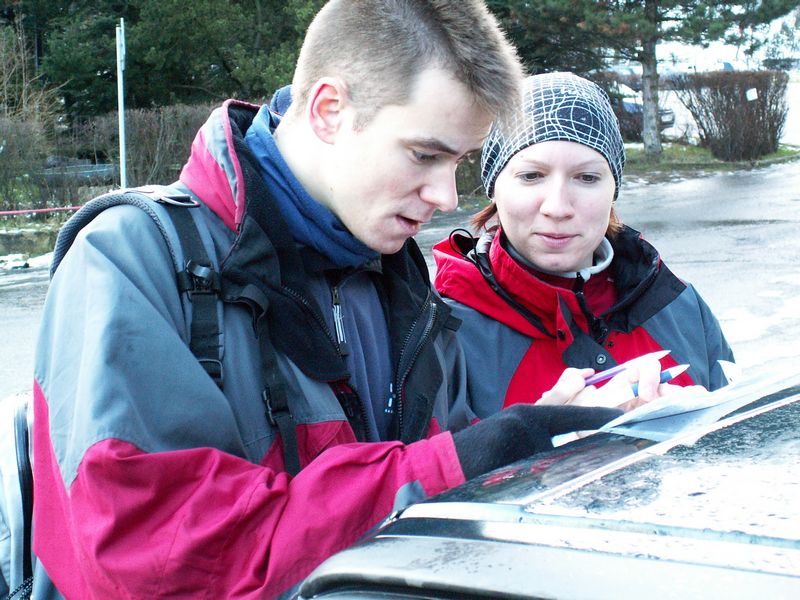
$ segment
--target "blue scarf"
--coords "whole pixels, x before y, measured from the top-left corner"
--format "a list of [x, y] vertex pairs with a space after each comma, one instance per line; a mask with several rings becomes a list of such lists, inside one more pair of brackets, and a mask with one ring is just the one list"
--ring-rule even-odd
[[277, 125], [277, 120], [266, 105], [260, 109], [245, 135], [245, 141], [257, 159], [260, 173], [287, 224], [295, 241], [318, 251], [340, 267], [357, 267], [377, 257], [378, 253], [368, 247], [350, 233], [336, 215], [308, 194], [284, 160], [271, 133]]

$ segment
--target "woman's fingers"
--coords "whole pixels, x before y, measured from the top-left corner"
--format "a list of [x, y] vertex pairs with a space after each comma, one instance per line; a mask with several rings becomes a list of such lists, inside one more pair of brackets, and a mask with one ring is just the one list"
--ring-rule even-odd
[[652, 401], [660, 395], [659, 388], [662, 368], [660, 362], [650, 357], [645, 357], [631, 361], [629, 368], [625, 372], [627, 376], [627, 380], [629, 384], [637, 383], [638, 388], [637, 396], [644, 402]]
[[[543, 394], [537, 404], [546, 405], [584, 404], [577, 399], [582, 391], [586, 389], [585, 379], [594, 373], [593, 369], [566, 368], [552, 388]], [[591, 385], [590, 389], [595, 389]]]

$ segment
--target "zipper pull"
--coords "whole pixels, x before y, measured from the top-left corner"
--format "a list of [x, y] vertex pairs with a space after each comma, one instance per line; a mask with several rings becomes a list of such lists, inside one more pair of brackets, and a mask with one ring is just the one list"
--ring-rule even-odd
[[573, 287], [573, 292], [579, 296], [583, 296], [584, 294], [585, 279], [583, 277], [580, 272], [576, 272], [575, 283]]
[[385, 414], [394, 414], [394, 403], [395, 397], [393, 383], [390, 383], [389, 390], [389, 396], [387, 405], [384, 410]]
[[332, 294], [333, 302], [332, 307], [335, 333], [340, 355], [346, 357], [349, 353], [349, 349], [347, 345], [343, 322], [342, 307], [341, 308], [338, 286], [332, 286]]

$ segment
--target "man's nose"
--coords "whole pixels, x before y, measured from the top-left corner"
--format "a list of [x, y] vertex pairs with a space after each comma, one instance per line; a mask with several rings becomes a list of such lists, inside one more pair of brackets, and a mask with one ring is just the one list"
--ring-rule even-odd
[[425, 202], [433, 206], [440, 211], [447, 212], [453, 211], [457, 207], [458, 201], [455, 174], [455, 169], [444, 169], [437, 173], [432, 173], [430, 178], [420, 190], [420, 198]]

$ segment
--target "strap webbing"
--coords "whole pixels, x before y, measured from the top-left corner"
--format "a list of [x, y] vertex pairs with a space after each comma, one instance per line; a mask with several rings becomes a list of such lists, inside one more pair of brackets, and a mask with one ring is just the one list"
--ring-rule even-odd
[[497, 282], [492, 271], [491, 264], [487, 254], [477, 252], [473, 250], [464, 258], [474, 263], [484, 279], [493, 291], [513, 309], [529, 322], [534, 327], [546, 336], [551, 338], [555, 338], [554, 334], [548, 332], [541, 320], [538, 316], [518, 302]]
[[259, 286], [252, 284], [246, 284], [242, 287], [226, 286], [226, 301], [243, 303], [253, 311], [256, 333], [259, 344], [261, 363], [261, 373], [264, 384], [262, 395], [266, 418], [270, 425], [278, 428], [282, 442], [285, 469], [293, 477], [301, 471], [295, 420], [292, 416], [289, 404], [288, 390], [279, 369], [277, 354], [270, 337], [267, 313], [269, 306], [269, 299]]
[[206, 252], [193, 218], [185, 206], [165, 204], [174, 224], [183, 250], [184, 260], [184, 270], [178, 273], [178, 285], [180, 290], [188, 293], [192, 306], [192, 314], [190, 336], [190, 348], [202, 366], [219, 387], [223, 388], [222, 353], [219, 319], [217, 309], [220, 291], [220, 278]]
[[29, 452], [29, 437], [27, 417], [27, 402], [22, 402], [17, 406], [14, 417], [15, 440], [18, 475], [23, 512], [23, 582], [29, 581], [33, 575], [31, 553], [33, 501], [33, 478]]
[[261, 319], [262, 325], [259, 332], [259, 338], [262, 362], [262, 372], [264, 377], [265, 385], [262, 398], [265, 405], [267, 419], [270, 424], [277, 427], [281, 435], [283, 448], [285, 469], [294, 478], [301, 470], [295, 420], [292, 416], [289, 406], [286, 387], [280, 374], [275, 351], [270, 339], [265, 325], [266, 319]]

